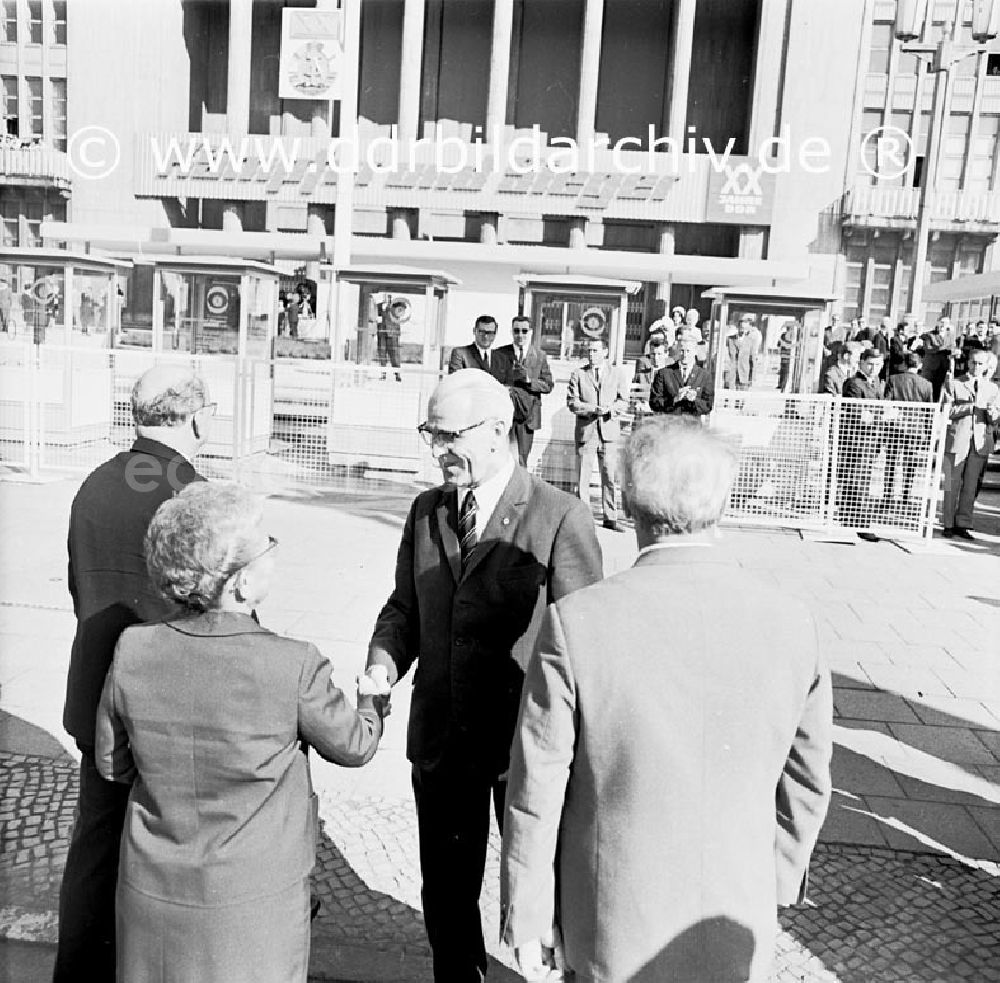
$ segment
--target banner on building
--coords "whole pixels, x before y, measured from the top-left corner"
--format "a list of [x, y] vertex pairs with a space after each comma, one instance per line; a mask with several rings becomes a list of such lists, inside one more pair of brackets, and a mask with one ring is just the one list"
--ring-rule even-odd
[[344, 59], [340, 13], [336, 11], [290, 8], [282, 10], [282, 33], [279, 64], [279, 97], [283, 99], [332, 100], [341, 98], [341, 81]]
[[775, 189], [775, 172], [766, 171], [751, 158], [730, 158], [724, 167], [712, 167], [709, 172], [705, 222], [746, 225], [770, 225]]

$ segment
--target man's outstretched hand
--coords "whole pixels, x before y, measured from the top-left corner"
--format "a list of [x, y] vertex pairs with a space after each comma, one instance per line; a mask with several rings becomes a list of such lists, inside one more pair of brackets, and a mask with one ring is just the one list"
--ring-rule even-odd
[[559, 929], [553, 928], [547, 937], [528, 941], [515, 949], [515, 955], [519, 972], [530, 983], [535, 983], [560, 981], [564, 979], [565, 961]]

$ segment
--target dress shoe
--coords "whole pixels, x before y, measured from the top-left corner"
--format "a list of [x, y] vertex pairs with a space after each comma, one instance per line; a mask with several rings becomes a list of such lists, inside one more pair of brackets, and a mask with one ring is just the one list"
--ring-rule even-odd
[[953, 538], [956, 534], [957, 531], [955, 527], [945, 527], [942, 531], [942, 536], [945, 538]]
[[960, 527], [954, 527], [953, 531], [953, 535], [958, 538], [968, 541], [975, 541], [975, 537], [971, 533], [969, 529]]
[[622, 533], [626, 532], [625, 528], [618, 522], [614, 520], [604, 520], [603, 524], [603, 528], [608, 529], [615, 532]]

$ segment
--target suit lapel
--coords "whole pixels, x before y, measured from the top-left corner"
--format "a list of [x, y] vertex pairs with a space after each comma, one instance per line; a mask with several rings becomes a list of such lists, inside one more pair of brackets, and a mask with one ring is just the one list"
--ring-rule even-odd
[[470, 576], [499, 542], [511, 542], [522, 510], [527, 499], [528, 483], [527, 472], [517, 465], [487, 524], [482, 536], [467, 563], [465, 577]]
[[461, 555], [460, 546], [457, 534], [457, 494], [453, 491], [442, 491], [441, 498], [437, 508], [437, 522], [443, 548], [454, 578], [457, 584], [461, 577]]

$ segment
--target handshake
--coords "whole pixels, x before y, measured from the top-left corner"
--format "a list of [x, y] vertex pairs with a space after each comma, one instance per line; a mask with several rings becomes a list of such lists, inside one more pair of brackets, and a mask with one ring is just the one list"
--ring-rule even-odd
[[371, 698], [377, 711], [384, 717], [389, 715], [390, 708], [391, 685], [389, 681], [387, 668], [382, 665], [375, 665], [368, 668], [364, 674], [356, 677], [358, 702], [363, 698]]

